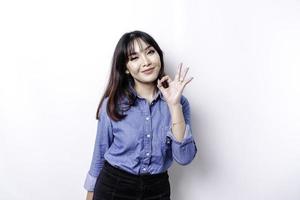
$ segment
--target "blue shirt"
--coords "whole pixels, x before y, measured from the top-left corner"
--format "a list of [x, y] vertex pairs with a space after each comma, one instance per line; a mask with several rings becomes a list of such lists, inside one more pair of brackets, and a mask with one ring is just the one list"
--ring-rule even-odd
[[191, 129], [190, 108], [187, 98], [182, 95], [180, 101], [182, 108], [186, 125], [185, 128], [184, 138], [182, 142], [177, 141], [171, 130], [171, 124], [172, 122], [169, 108], [160, 90], [156, 94], [154, 99], [150, 105], [146, 99], [137, 95], [136, 91], [132, 90], [136, 98], [137, 106], [133, 106], [128, 110], [123, 113], [128, 115], [122, 120], [117, 122], [110, 119], [106, 111], [108, 97], [105, 98], [100, 108], [96, 139], [94, 147], [93, 155], [91, 164], [85, 180], [84, 187], [87, 191], [94, 191], [95, 184], [98, 176], [103, 166], [105, 159], [114, 166], [136, 175], [146, 173], [155, 174], [165, 172], [171, 166], [173, 159], [178, 163], [182, 165], [187, 165], [193, 160], [197, 152], [197, 148], [193, 138]]

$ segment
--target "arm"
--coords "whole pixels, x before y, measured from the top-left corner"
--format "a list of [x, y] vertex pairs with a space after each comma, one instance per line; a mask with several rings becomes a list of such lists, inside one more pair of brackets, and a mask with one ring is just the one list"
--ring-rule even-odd
[[[191, 133], [190, 116], [190, 109], [188, 100], [182, 95], [183, 90], [186, 85], [194, 78], [192, 77], [185, 79], [186, 75], [189, 68], [185, 68], [182, 72], [182, 62], [178, 67], [174, 80], [173, 80], [167, 75], [161, 78], [158, 82], [157, 86], [160, 90], [164, 96], [168, 105], [171, 115], [172, 122], [170, 127], [167, 133], [167, 137], [171, 138], [172, 142], [172, 154], [174, 159], [181, 165], [185, 165], [191, 162], [195, 156], [197, 151], [196, 145], [194, 141]], [[162, 84], [166, 80], [169, 86], [165, 88]]]
[[93, 194], [95, 193], [91, 192], [88, 191], [87, 193], [86, 200], [93, 200]]
[[[112, 126], [111, 121], [106, 112], [107, 98], [103, 101], [103, 102], [101, 106], [99, 114], [99, 118], [97, 128], [96, 140], [95, 141], [93, 155], [91, 164], [85, 180], [84, 187], [87, 191], [92, 192], [94, 191], [95, 184], [99, 174], [103, 166], [104, 162], [104, 155], [110, 146], [113, 140]], [[90, 196], [92, 195], [87, 195]]]
[[171, 129], [174, 136], [177, 141], [180, 142], [183, 140], [185, 131], [186, 125], [182, 109], [182, 106], [179, 102], [178, 104], [170, 105], [169, 106], [168, 104], [171, 115], [171, 120], [172, 122]]
[[167, 134], [172, 140], [172, 149], [173, 157], [177, 163], [182, 165], [186, 165], [190, 163], [194, 158], [197, 152], [197, 148], [194, 140], [192, 135], [191, 126], [190, 108], [188, 100], [182, 94], [180, 105], [176, 104], [172, 105], [169, 105], [171, 116], [172, 123], [169, 129]]

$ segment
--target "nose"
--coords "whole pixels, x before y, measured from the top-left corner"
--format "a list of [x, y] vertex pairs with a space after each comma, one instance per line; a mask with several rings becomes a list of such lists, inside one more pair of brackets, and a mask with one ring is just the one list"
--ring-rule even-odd
[[148, 55], [142, 55], [142, 58], [143, 66], [147, 66], [151, 63], [148, 57], [146, 56]]

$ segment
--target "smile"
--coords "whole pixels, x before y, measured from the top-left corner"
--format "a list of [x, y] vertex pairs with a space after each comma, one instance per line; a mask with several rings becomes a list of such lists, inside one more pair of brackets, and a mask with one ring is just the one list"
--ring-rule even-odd
[[149, 69], [145, 71], [142, 72], [146, 74], [151, 74], [154, 70], [154, 68], [150, 68], [152, 69]]

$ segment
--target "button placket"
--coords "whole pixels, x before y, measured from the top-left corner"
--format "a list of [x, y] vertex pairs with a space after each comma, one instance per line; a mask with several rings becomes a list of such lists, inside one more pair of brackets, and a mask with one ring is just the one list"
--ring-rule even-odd
[[144, 111], [145, 126], [144, 145], [144, 150], [143, 148], [144, 153], [144, 157], [141, 162], [141, 169], [142, 173], [146, 173], [148, 168], [148, 166], [150, 162], [150, 158], [149, 158], [151, 150], [151, 130], [151, 111], [149, 107], [149, 104], [145, 104]]

